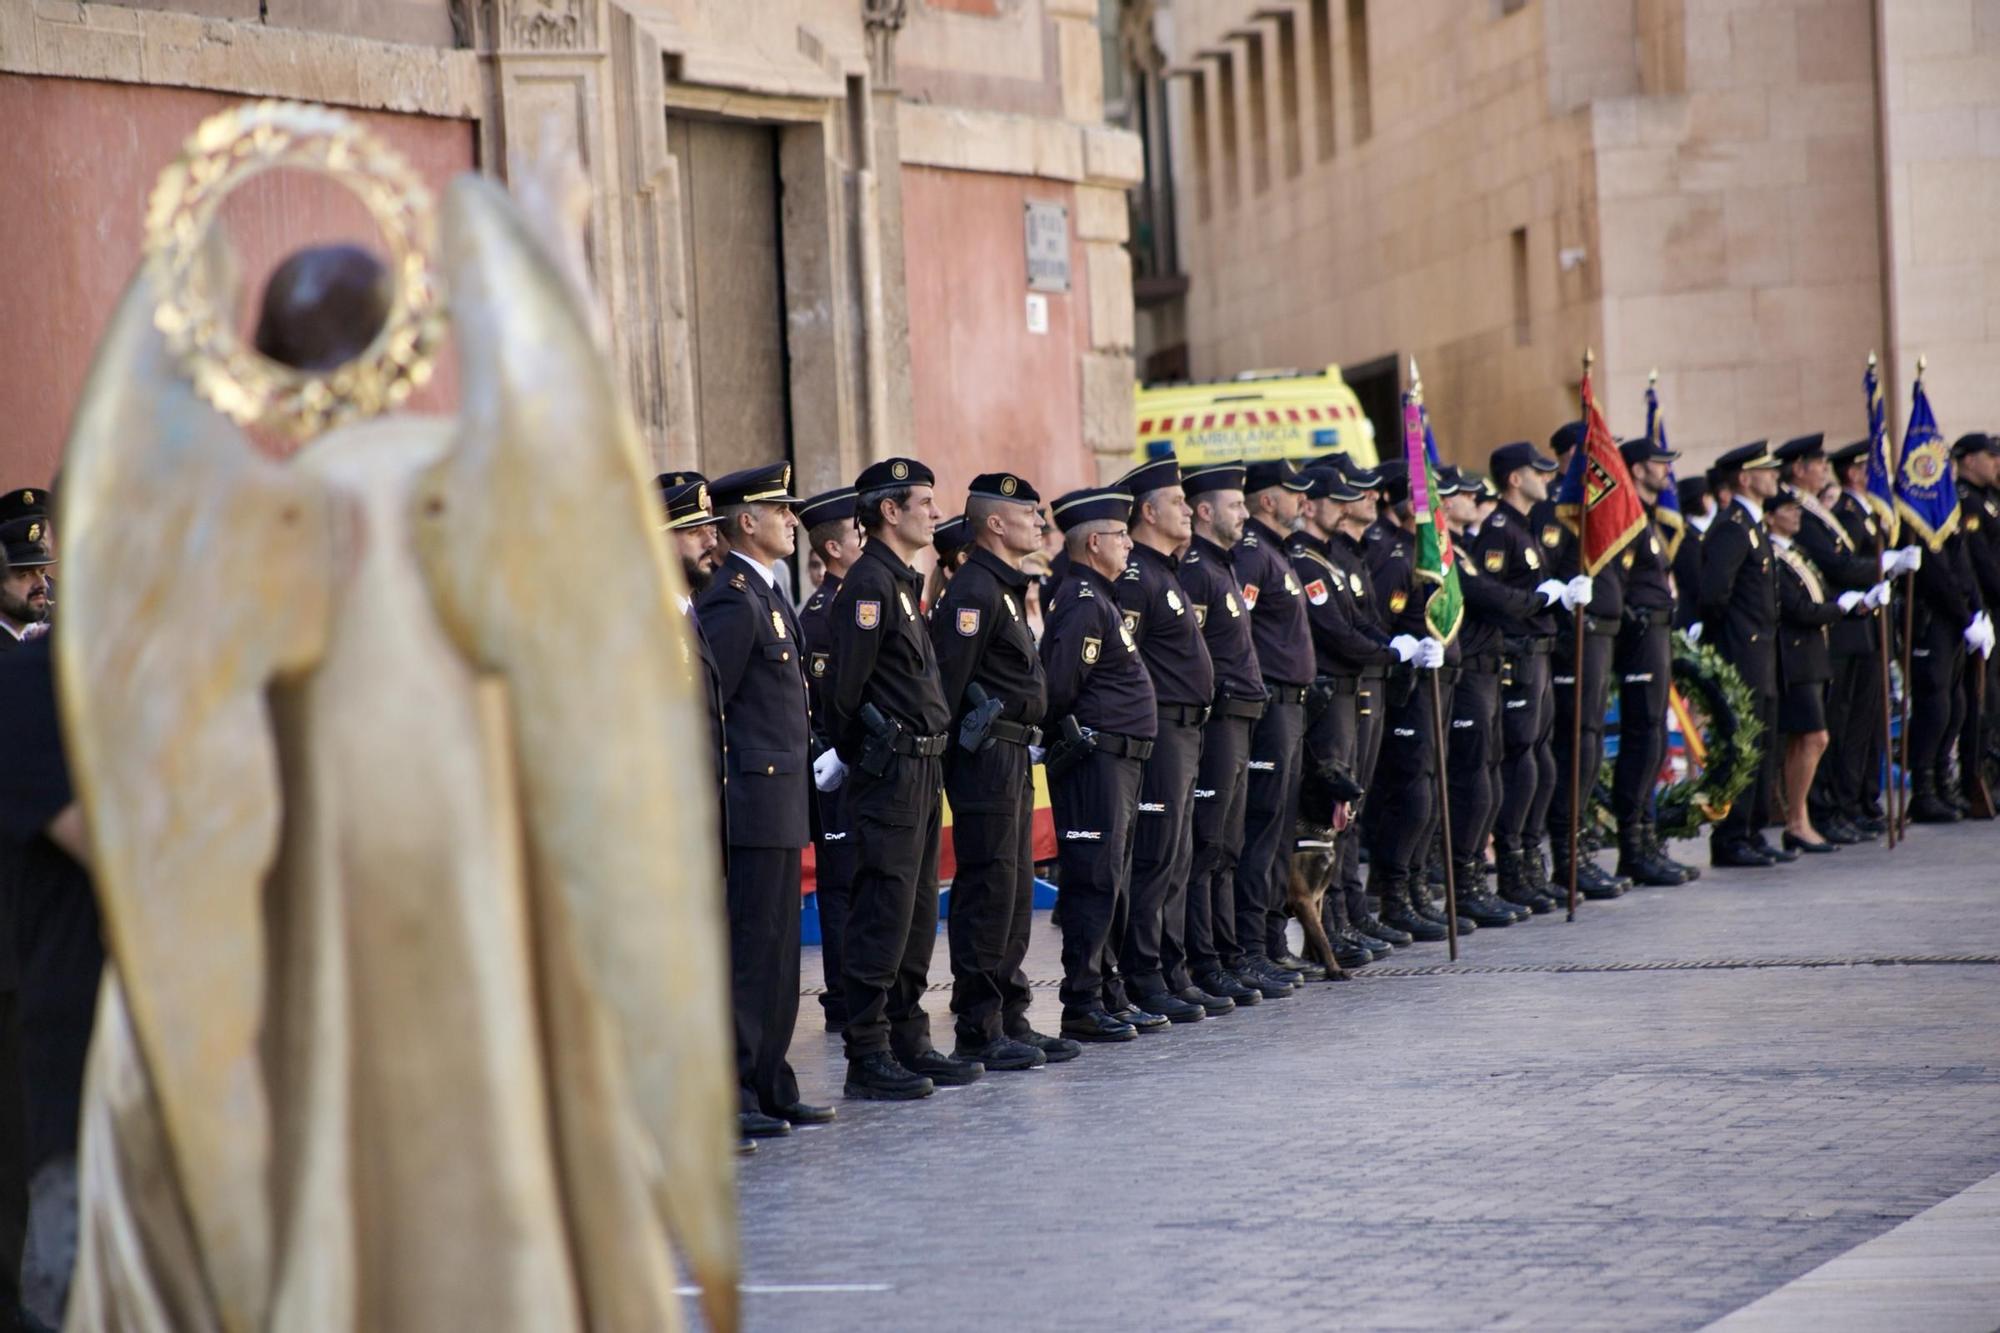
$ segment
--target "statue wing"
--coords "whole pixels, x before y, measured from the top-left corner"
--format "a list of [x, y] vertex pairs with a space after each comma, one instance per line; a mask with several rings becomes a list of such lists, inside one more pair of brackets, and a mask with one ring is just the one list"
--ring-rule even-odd
[[464, 176], [446, 194], [442, 239], [464, 390], [459, 439], [418, 487], [417, 545], [441, 619], [472, 663], [504, 679], [542, 948], [560, 948], [564, 973], [581, 979], [597, 1016], [587, 1036], [611, 1051], [659, 1169], [651, 1193], [704, 1293], [711, 1324], [734, 1327], [738, 1257], [733, 1174], [736, 1096], [706, 707], [684, 669], [686, 621], [672, 609], [682, 587], [661, 540], [649, 473], [620, 386], [567, 285], [532, 237], [510, 197], [490, 180]]
[[268, 1176], [272, 1122], [257, 1048], [264, 1017], [266, 955], [260, 898], [280, 840], [280, 782], [265, 693], [273, 679], [311, 664], [323, 647], [330, 578], [328, 507], [312, 481], [257, 453], [240, 432], [198, 398], [151, 324], [156, 298], [143, 272], [128, 286], [94, 362], [67, 448], [59, 505], [63, 564], [61, 626], [54, 645], [67, 748], [91, 836], [92, 870], [110, 947], [157, 1096], [173, 1168], [223, 1327], [248, 1333], [264, 1321], [273, 1241]]

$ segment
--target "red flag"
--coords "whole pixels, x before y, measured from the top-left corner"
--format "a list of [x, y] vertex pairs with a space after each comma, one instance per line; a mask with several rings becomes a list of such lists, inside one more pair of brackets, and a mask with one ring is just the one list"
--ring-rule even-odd
[[1585, 371], [1581, 390], [1586, 439], [1574, 452], [1556, 495], [1557, 516], [1581, 538], [1580, 561], [1583, 572], [1595, 576], [1643, 530], [1646, 520], [1643, 503], [1615, 441], [1595, 403], [1589, 373]]

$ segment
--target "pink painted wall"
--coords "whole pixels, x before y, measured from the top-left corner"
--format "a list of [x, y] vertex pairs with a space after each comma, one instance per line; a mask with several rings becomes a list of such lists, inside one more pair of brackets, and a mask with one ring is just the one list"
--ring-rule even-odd
[[[0, 197], [0, 324], [9, 345], [0, 359], [0, 490], [46, 483], [54, 470], [98, 339], [139, 261], [145, 202], [158, 174], [201, 119], [239, 100], [197, 90], [0, 74], [0, 179], [10, 183]], [[238, 253], [243, 282], [241, 326], [248, 335], [266, 275], [281, 257], [305, 245], [352, 239], [380, 250], [365, 210], [337, 184], [289, 171], [264, 177], [233, 195], [222, 216]], [[468, 121], [354, 111], [357, 120], [402, 152], [435, 190], [474, 165], [474, 125]], [[446, 348], [437, 380], [413, 401], [418, 410], [447, 411], [456, 401], [456, 369]]]
[[960, 511], [969, 479], [982, 472], [1008, 469], [1027, 478], [1046, 499], [1097, 479], [1082, 433], [1081, 359], [1088, 350], [1088, 303], [1082, 246], [1071, 240], [1072, 291], [1047, 294], [1050, 327], [1044, 335], [1027, 332], [1024, 209], [1028, 200], [1067, 204], [1074, 232], [1075, 204], [1066, 184], [1007, 176], [905, 166], [902, 180], [916, 453], [938, 473], [940, 505], [948, 515]]

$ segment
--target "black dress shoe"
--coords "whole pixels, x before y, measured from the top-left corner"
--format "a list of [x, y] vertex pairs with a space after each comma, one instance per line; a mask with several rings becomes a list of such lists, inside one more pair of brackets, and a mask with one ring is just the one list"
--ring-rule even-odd
[[[1146, 1010], [1165, 1017], [1170, 1023], [1181, 1024], [1198, 1022], [1207, 1018], [1207, 1010], [1202, 1004], [1189, 1001], [1171, 993], [1161, 991], [1140, 997]], [[1128, 1021], [1132, 1021], [1129, 1016], [1119, 1015]]]
[[1195, 979], [1197, 987], [1207, 993], [1228, 999], [1238, 1007], [1247, 1007], [1260, 1003], [1263, 997], [1261, 993], [1243, 982], [1233, 974], [1225, 971], [1201, 975]]
[[1711, 845], [1711, 866], [1725, 868], [1769, 868], [1776, 864], [1775, 860], [1764, 855], [1754, 844], [1732, 842], [1720, 845]]
[[1175, 993], [1179, 999], [1198, 1005], [1210, 1016], [1215, 1016], [1233, 1011], [1237, 1007], [1235, 1001], [1229, 996], [1212, 993], [1199, 986], [1192, 985]]
[[970, 1045], [960, 1042], [951, 1053], [954, 1059], [977, 1064], [990, 1071], [1021, 1071], [1042, 1067], [1048, 1062], [1046, 1053], [1037, 1046], [1004, 1036], [980, 1045]]
[[1286, 998], [1303, 984], [1301, 980], [1293, 983], [1289, 976], [1266, 961], [1246, 959], [1244, 965], [1236, 970], [1236, 974], [1245, 984], [1257, 988], [1266, 999]]
[[1798, 860], [1800, 853], [1789, 845], [1789, 838], [1786, 845], [1781, 847], [1771, 844], [1767, 838], [1760, 835], [1753, 844], [1759, 852], [1775, 861], [1787, 863]]
[[1797, 837], [1788, 831], [1783, 834], [1782, 842], [1786, 849], [1809, 854], [1831, 854], [1839, 851], [1841, 847], [1829, 840], [1811, 841]]
[[1076, 1059], [1081, 1053], [1081, 1047], [1076, 1042], [1063, 1037], [1049, 1036], [1028, 1028], [1009, 1034], [1012, 1040], [1037, 1048], [1043, 1053], [1049, 1064], [1063, 1063]]
[[757, 1111], [743, 1110], [739, 1112], [739, 1131], [744, 1138], [759, 1138], [780, 1137], [792, 1134], [792, 1126], [786, 1120]]
[[1164, 1015], [1128, 1003], [1117, 1008], [1107, 1010], [1113, 1019], [1130, 1025], [1142, 1033], [1166, 1031], [1172, 1021]]
[[1353, 969], [1366, 966], [1376, 961], [1378, 955], [1349, 931], [1343, 930], [1330, 935], [1329, 940], [1336, 962], [1344, 969]]
[[1828, 842], [1838, 846], [1855, 845], [1868, 840], [1862, 832], [1842, 817], [1834, 816], [1816, 824], [1823, 838]]
[[1064, 1036], [1082, 1042], [1121, 1042], [1135, 1040], [1139, 1032], [1133, 1025], [1120, 1021], [1100, 1008], [1074, 1012], [1065, 1012], [1060, 1027]]
[[911, 1072], [887, 1052], [877, 1052], [850, 1060], [843, 1090], [845, 1096], [854, 1099], [896, 1101], [921, 1099], [932, 1095], [935, 1089], [932, 1079]]
[[977, 1081], [985, 1073], [983, 1065], [975, 1061], [956, 1058], [932, 1048], [903, 1059], [901, 1063], [912, 1073], [927, 1077], [939, 1086], [965, 1086]]
[[757, 1147], [753, 1141], [747, 1138], [740, 1138], [736, 1148], [736, 1154], [740, 1157], [747, 1157], [755, 1155]]
[[1887, 832], [1887, 820], [1882, 817], [1865, 813], [1850, 820], [1852, 826], [1870, 838], [1880, 838]]
[[774, 1108], [770, 1113], [794, 1126], [824, 1125], [835, 1121], [837, 1113], [834, 1107], [795, 1102], [791, 1104]]

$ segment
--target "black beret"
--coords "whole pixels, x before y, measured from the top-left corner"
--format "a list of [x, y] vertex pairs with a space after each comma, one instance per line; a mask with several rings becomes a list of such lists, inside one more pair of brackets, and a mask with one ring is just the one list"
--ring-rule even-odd
[[972, 544], [975, 535], [964, 515], [958, 515], [937, 524], [934, 530], [933, 545], [940, 554], [949, 555]]
[[1573, 421], [1565, 424], [1552, 433], [1549, 439], [1551, 452], [1559, 456], [1582, 444], [1587, 434], [1586, 424], [1581, 421]]
[[1039, 502], [1041, 498], [1033, 486], [1016, 474], [1001, 472], [981, 474], [974, 477], [968, 489], [969, 496], [1034, 504]]

